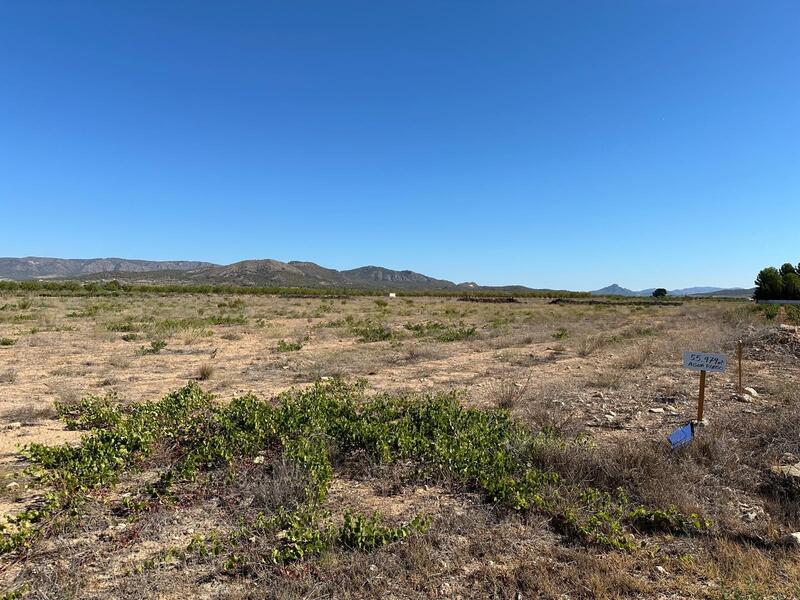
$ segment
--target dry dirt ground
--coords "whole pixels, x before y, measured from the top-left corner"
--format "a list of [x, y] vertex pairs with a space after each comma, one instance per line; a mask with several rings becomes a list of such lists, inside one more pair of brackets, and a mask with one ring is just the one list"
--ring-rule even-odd
[[[81, 437], [56, 418], [54, 402], [71, 403], [87, 395], [114, 394], [123, 404], [155, 400], [195, 379], [222, 403], [249, 391], [266, 398], [326, 377], [364, 378], [370, 391], [403, 394], [458, 390], [463, 405], [504, 409], [533, 428], [550, 427], [567, 435], [585, 435], [597, 452], [592, 464], [574, 463], [593, 483], [626, 484], [645, 500], [703, 512], [716, 522], [711, 534], [698, 538], [670, 537], [633, 553], [586, 547], [562, 540], [536, 516], [503, 513], [471, 492], [443, 484], [404, 484], [387, 494], [393, 475], [376, 466], [337, 480], [327, 501], [335, 512], [347, 506], [379, 511], [399, 521], [421, 511], [433, 519], [429, 532], [371, 553], [338, 551], [246, 578], [227, 578], [211, 564], [170, 563], [145, 572], [135, 567], [170, 546], [185, 546], [194, 533], [219, 524], [219, 501], [184, 509], [168, 507], [145, 523], [127, 524], [102, 510], [102, 496], [65, 530], [51, 532], [24, 553], [0, 557], [0, 593], [20, 589], [30, 597], [181, 597], [586, 598], [800, 598], [800, 552], [779, 541], [800, 527], [797, 491], [787, 477], [776, 483], [770, 468], [800, 461], [799, 385], [800, 336], [743, 302], [693, 301], [674, 306], [552, 304], [539, 298], [497, 305], [431, 297], [317, 299], [186, 294], [138, 295], [116, 297], [0, 296], [0, 515], [14, 515], [35, 501], [40, 493], [26, 476], [18, 448], [31, 442], [74, 443]], [[666, 449], [665, 435], [695, 416], [698, 374], [681, 369], [684, 350], [724, 352], [730, 359], [728, 371], [708, 376], [706, 423], [690, 450], [677, 457]], [[758, 394], [736, 397], [735, 349], [737, 339], [745, 340], [744, 383]]]

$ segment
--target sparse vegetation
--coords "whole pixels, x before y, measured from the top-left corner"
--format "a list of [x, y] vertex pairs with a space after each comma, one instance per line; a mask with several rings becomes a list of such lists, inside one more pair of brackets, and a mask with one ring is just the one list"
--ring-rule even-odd
[[151, 355], [160, 353], [165, 347], [166, 349], [167, 344], [164, 340], [158, 339], [150, 342], [150, 346], [141, 346], [138, 351], [138, 354], [143, 355]]
[[276, 352], [281, 353], [289, 352], [293, 352], [301, 350], [303, 346], [301, 342], [295, 342], [287, 341], [282, 339], [277, 342], [276, 348]]
[[210, 379], [214, 373], [214, 369], [213, 365], [208, 364], [204, 364], [198, 368], [197, 379], [203, 381]]
[[554, 445], [568, 447], [574, 442], [527, 430], [508, 417], [507, 413], [460, 408], [453, 395], [441, 395], [417, 401], [363, 397], [363, 386], [333, 381], [282, 395], [276, 407], [251, 395], [234, 399], [229, 406], [217, 407], [209, 395], [192, 383], [160, 401], [123, 408], [113, 397], [89, 397], [74, 405], [59, 405], [58, 410], [72, 428], [93, 430], [77, 447], [31, 444], [24, 453], [41, 468], [31, 474], [54, 490], [43, 508], [19, 514], [0, 529], [0, 552], [12, 552], [29, 545], [64, 508], [79, 509], [92, 489], [113, 484], [161, 447], [170, 447], [170, 461], [161, 469], [158, 481], [125, 498], [122, 509], [142, 511], [152, 502], [188, 493], [182, 485], [214, 481], [213, 473], [220, 470], [235, 478], [234, 464], [278, 445], [282, 456], [304, 470], [306, 483], [302, 501], [295, 507], [278, 507], [272, 514], [260, 513], [228, 535], [220, 552], [230, 553], [225, 569], [232, 573], [245, 573], [249, 565], [236, 549], [254, 534], [272, 536], [274, 542], [258, 562], [283, 563], [309, 558], [333, 544], [364, 551], [405, 538], [425, 528], [428, 520], [421, 515], [398, 527], [385, 527], [377, 515], [369, 518], [346, 512], [341, 527], [333, 527], [319, 507], [329, 493], [335, 461], [331, 456], [330, 439], [342, 456], [362, 452], [382, 464], [403, 460], [418, 461], [422, 471], [436, 469], [454, 481], [480, 491], [486, 499], [515, 511], [533, 511], [547, 516], [558, 533], [588, 543], [630, 552], [636, 545], [629, 531], [692, 534], [706, 530], [711, 524], [697, 515], [683, 515], [673, 507], [663, 510], [639, 505], [621, 489], [610, 491], [570, 484], [542, 463], [540, 449]]
[[[800, 526], [792, 483], [771, 473], [771, 466], [792, 464], [798, 455], [793, 365], [800, 353], [791, 324], [793, 308], [707, 300], [686, 300], [682, 305], [554, 304], [522, 298], [517, 302], [461, 302], [448, 298], [406, 298], [382, 308], [371, 298], [328, 299], [248, 295], [245, 307], [234, 296], [142, 295], [119, 291], [125, 298], [47, 294], [22, 313], [13, 294], [0, 301], [0, 335], [19, 340], [3, 366], [4, 407], [0, 414], [0, 450], [12, 456], [17, 444], [40, 443], [43, 461], [25, 471], [0, 465], [0, 496], [7, 507], [3, 544], [13, 549], [0, 559], [0, 594], [27, 584], [30, 597], [86, 596], [92, 590], [109, 597], [200, 595], [209, 581], [225, 594], [246, 596], [251, 588], [284, 589], [289, 596], [369, 596], [356, 580], [380, 582], [382, 592], [400, 597], [463, 596], [603, 597], [694, 596], [698, 579], [727, 592], [777, 591], [792, 598], [792, 555], [777, 541]], [[706, 409], [711, 419], [689, 448], [671, 454], [663, 437], [695, 412], [696, 380], [680, 369], [680, 352], [687, 348], [733, 352], [735, 339], [745, 338], [745, 381], [761, 394], [754, 402], [728, 401], [733, 371], [710, 377]], [[158, 359], [137, 360], [126, 339], [149, 353], [153, 342], [163, 342]], [[236, 395], [238, 390], [277, 390], [304, 387], [276, 398]], [[274, 351], [281, 340], [303, 346], [291, 360]], [[384, 393], [377, 394], [337, 379], [361, 376]], [[212, 382], [218, 397], [203, 392], [197, 383], [181, 389], [187, 379]], [[51, 397], [68, 430], [52, 425]], [[671, 574], [651, 576], [655, 562]]]
[[371, 321], [363, 321], [361, 322], [353, 322], [350, 328], [353, 334], [357, 337], [359, 342], [365, 343], [385, 341], [393, 338], [393, 332], [389, 328], [382, 324]]
[[405, 323], [404, 328], [411, 332], [417, 337], [423, 337], [428, 336], [443, 342], [451, 342], [471, 339], [476, 337], [476, 327], [464, 325], [463, 323], [455, 324], [448, 324], [437, 322], [430, 321], [422, 323]]

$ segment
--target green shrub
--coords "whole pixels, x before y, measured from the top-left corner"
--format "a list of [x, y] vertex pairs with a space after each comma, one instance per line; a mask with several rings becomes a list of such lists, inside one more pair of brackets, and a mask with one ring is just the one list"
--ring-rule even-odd
[[393, 335], [392, 331], [382, 324], [368, 321], [350, 327], [353, 334], [357, 336], [359, 342], [365, 343], [383, 341], [392, 339]]
[[784, 309], [787, 321], [791, 323], [800, 325], [800, 305], [785, 305]]
[[149, 347], [141, 346], [138, 351], [138, 354], [143, 355], [148, 355], [157, 354], [167, 346], [167, 343], [163, 340], [159, 339], [151, 341], [151, 342]]
[[113, 332], [121, 332], [126, 333], [139, 331], [139, 327], [131, 321], [121, 321], [107, 324], [107, 330]]
[[422, 337], [429, 336], [439, 341], [448, 342], [470, 339], [476, 337], [476, 328], [473, 326], [468, 326], [461, 323], [456, 325], [437, 322], [428, 321], [423, 323], [407, 323], [403, 326], [417, 337]]
[[276, 352], [280, 353], [298, 351], [302, 349], [303, 345], [299, 342], [288, 342], [282, 339], [278, 341], [276, 348]]
[[763, 315], [767, 320], [772, 320], [776, 318], [780, 312], [780, 306], [771, 304], [763, 304], [758, 306]]
[[[334, 476], [334, 467], [361, 455], [376, 463], [414, 462], [419, 477], [432, 476], [478, 492], [488, 501], [510, 511], [532, 512], [548, 519], [557, 531], [579, 542], [627, 551], [635, 547], [631, 532], [661, 531], [691, 535], [706, 530], [710, 524], [696, 515], [683, 515], [673, 508], [652, 510], [631, 500], [622, 489], [607, 491], [563, 480], [558, 474], [540, 465], [541, 450], [576, 443], [528, 428], [512, 419], [505, 410], [462, 409], [454, 392], [417, 400], [381, 396], [366, 398], [363, 385], [331, 380], [281, 394], [275, 404], [248, 394], [221, 406], [194, 382], [156, 402], [120, 406], [113, 397], [91, 397], [57, 409], [72, 428], [92, 429], [77, 445], [50, 446], [32, 443], [24, 453], [36, 465], [30, 474], [53, 491], [42, 507], [23, 512], [0, 526], [0, 554], [27, 546], [48, 527], [49, 521], [75, 511], [92, 489], [112, 485], [124, 474], [148, 462], [148, 469], [159, 468], [153, 449], [169, 447], [169, 458], [155, 483], [146, 485], [121, 503], [120, 510], [143, 510], [151, 503], [176, 494], [176, 483], [209, 481], [200, 474], [220, 472], [219, 481], [235, 477], [241, 460], [272, 451], [302, 472], [304, 486], [300, 503], [281, 507], [269, 515], [260, 512], [244, 520], [226, 539], [193, 539], [187, 551], [227, 555], [226, 568], [234, 573], [247, 568], [246, 560], [279, 563], [303, 559], [335, 545], [362, 551], [402, 540], [428, 526], [422, 515], [396, 527], [384, 525], [380, 517], [345, 513], [341, 526], [332, 523], [323, 506]], [[254, 537], [268, 541], [266, 548], [259, 546], [261, 555], [247, 557], [238, 550]]]

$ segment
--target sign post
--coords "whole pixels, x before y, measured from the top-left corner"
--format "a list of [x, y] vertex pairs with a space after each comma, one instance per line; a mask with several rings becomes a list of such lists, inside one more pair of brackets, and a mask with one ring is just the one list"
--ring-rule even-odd
[[698, 400], [697, 423], [703, 422], [704, 410], [706, 376], [707, 372], [724, 372], [727, 363], [726, 358], [723, 354], [712, 353], [684, 352], [683, 356], [684, 368], [696, 371], [700, 371], [700, 383]]
[[743, 388], [743, 380], [742, 363], [743, 347], [743, 343], [741, 339], [737, 343], [737, 350], [738, 372], [738, 386], [737, 393], [741, 395], [744, 393]]

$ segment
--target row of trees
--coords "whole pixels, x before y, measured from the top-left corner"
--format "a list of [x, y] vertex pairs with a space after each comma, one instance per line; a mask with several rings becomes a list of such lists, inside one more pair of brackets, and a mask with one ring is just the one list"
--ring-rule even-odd
[[790, 263], [785, 263], [779, 269], [772, 267], [765, 268], [760, 271], [755, 281], [756, 287], [754, 294], [755, 300], [800, 300], [800, 262], [796, 266]]

